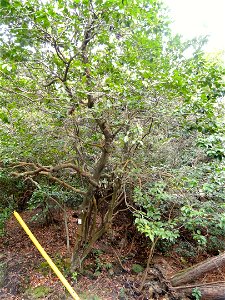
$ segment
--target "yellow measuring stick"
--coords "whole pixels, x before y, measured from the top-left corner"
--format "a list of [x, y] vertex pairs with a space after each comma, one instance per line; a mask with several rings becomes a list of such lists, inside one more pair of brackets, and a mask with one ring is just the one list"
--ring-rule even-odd
[[73, 299], [78, 300], [80, 300], [79, 296], [76, 293], [68, 282], [60, 271], [49, 256], [32, 233], [28, 227], [19, 214], [15, 211], [14, 210], [14, 215], [24, 230], [30, 238], [36, 247], [52, 269], [65, 287], [73, 298]]

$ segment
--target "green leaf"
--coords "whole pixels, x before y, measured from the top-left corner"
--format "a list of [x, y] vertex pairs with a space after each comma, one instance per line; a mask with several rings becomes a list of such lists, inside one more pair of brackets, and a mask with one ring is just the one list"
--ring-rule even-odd
[[11, 123], [10, 122], [6, 113], [4, 112], [0, 112], [0, 118], [3, 123], [7, 124]]
[[1, 7], [6, 7], [10, 6], [10, 1], [8, 0], [1, 0]]

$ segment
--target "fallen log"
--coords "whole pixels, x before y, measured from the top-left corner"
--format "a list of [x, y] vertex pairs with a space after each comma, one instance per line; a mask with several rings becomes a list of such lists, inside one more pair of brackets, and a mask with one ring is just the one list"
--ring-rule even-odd
[[213, 270], [221, 267], [225, 265], [225, 253], [223, 253], [215, 257], [211, 258], [208, 259], [195, 265], [181, 271], [177, 273], [170, 278], [171, 285], [174, 287], [180, 286], [193, 281], [205, 273], [209, 272]]
[[184, 296], [188, 297], [193, 295], [193, 289], [197, 289], [201, 294], [200, 299], [203, 300], [224, 300], [225, 298], [225, 282], [223, 281], [219, 282], [210, 283], [202, 284], [190, 285], [186, 286], [174, 287], [173, 290]]

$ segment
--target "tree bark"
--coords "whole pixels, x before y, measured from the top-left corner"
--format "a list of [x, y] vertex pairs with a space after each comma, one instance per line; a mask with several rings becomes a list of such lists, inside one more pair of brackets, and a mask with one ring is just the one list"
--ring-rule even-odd
[[210, 258], [193, 266], [179, 272], [173, 276], [172, 275], [171, 282], [172, 286], [175, 287], [191, 282], [205, 273], [209, 272], [213, 270], [221, 267], [225, 265], [225, 253], [223, 253], [215, 257], [211, 258]]
[[175, 291], [180, 293], [184, 295], [185, 296], [192, 296], [193, 294], [193, 289], [196, 288], [197, 288], [197, 290], [201, 292], [201, 300], [221, 300], [225, 299], [225, 282], [217, 282], [213, 283], [209, 283], [197, 285], [189, 286], [183, 286], [175, 288], [174, 289]]

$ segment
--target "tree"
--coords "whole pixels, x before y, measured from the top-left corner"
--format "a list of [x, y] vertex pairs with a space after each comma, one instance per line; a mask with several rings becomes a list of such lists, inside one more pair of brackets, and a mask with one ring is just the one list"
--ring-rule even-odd
[[[160, 1], [106, 1], [102, 0], [90, 1], [86, 0], [76, 1], [10, 1], [4, 0], [1, 9], [1, 55], [3, 62], [1, 66], [1, 99], [2, 105], [0, 117], [3, 127], [1, 134], [2, 145], [0, 149], [3, 157], [14, 163], [13, 175], [19, 178], [25, 177], [34, 182], [40, 181], [40, 176], [45, 176], [52, 182], [81, 195], [82, 200], [78, 210], [78, 228], [72, 264], [74, 268], [80, 267], [97, 239], [110, 230], [115, 215], [122, 202], [130, 198], [134, 186], [140, 183], [142, 168], [146, 176], [151, 168], [147, 172], [144, 166], [147, 159], [146, 153], [151, 152], [151, 144], [162, 137], [169, 135], [173, 126], [181, 126], [182, 122], [198, 124], [213, 116], [209, 114], [216, 100], [223, 93], [222, 71], [206, 61], [200, 49], [203, 40], [196, 40], [182, 43], [179, 36], [172, 36], [168, 27], [168, 19]], [[190, 46], [194, 47], [192, 59], [185, 58], [185, 50]], [[204, 103], [204, 112], [194, 113], [202, 108]], [[191, 107], [191, 114], [187, 113], [188, 107]], [[174, 116], [174, 111], [179, 112], [178, 116]]]

